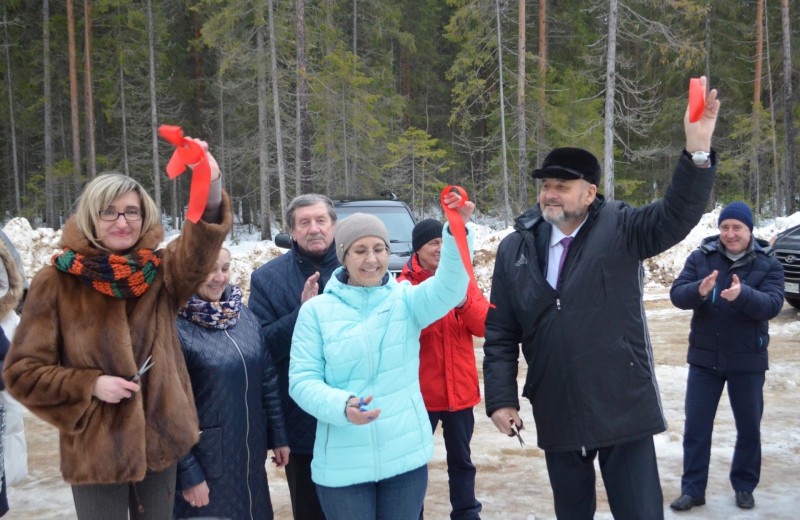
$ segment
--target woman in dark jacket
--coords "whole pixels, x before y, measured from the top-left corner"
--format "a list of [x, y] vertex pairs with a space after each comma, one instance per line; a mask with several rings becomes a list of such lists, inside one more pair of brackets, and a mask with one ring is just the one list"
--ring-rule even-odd
[[181, 311], [178, 320], [178, 330], [191, 382], [200, 423], [200, 441], [178, 465], [175, 518], [219, 516], [233, 520], [244, 519], [273, 519], [265, 466], [267, 449], [273, 450], [275, 464], [281, 468], [288, 462], [289, 450], [277, 387], [275, 366], [268, 350], [260, 339], [258, 321], [243, 303], [240, 287], [230, 284], [230, 251], [222, 249], [213, 270]]

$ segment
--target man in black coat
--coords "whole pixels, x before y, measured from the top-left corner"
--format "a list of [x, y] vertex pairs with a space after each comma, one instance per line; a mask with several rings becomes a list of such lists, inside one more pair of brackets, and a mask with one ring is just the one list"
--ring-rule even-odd
[[687, 359], [689, 367], [685, 405], [684, 454], [680, 496], [669, 505], [673, 510], [684, 511], [705, 503], [714, 419], [723, 388], [727, 385], [728, 394], [736, 425], [737, 436], [730, 473], [730, 478], [737, 506], [746, 510], [755, 507], [753, 492], [760, 479], [761, 456], [760, 425], [764, 407], [763, 390], [768, 362], [768, 321], [779, 313], [783, 305], [784, 270], [768, 243], [752, 236], [753, 214], [745, 202], [735, 201], [721, 211], [718, 221], [720, 234], [704, 239], [700, 247], [689, 256], [682, 271], [673, 284], [670, 294], [673, 304], [682, 309], [693, 310]]
[[300, 307], [307, 300], [322, 293], [331, 274], [339, 265], [334, 245], [334, 232], [337, 218], [332, 201], [324, 195], [306, 194], [295, 197], [291, 202], [287, 211], [287, 221], [292, 237], [292, 250], [260, 267], [251, 276], [251, 291], [248, 306], [260, 321], [262, 339], [270, 350], [277, 367], [279, 388], [282, 398], [291, 454], [286, 470], [294, 519], [316, 520], [325, 518], [318, 500], [315, 486], [311, 478], [311, 464], [316, 431], [316, 419], [304, 411], [288, 396], [288, 376], [292, 336]]
[[663, 518], [663, 500], [652, 436], [667, 429], [655, 376], [653, 357], [644, 315], [641, 261], [671, 247], [685, 237], [702, 216], [713, 184], [716, 159], [710, 144], [720, 104], [713, 89], [707, 96], [702, 119], [690, 124], [687, 111], [684, 121], [686, 144], [664, 199], [638, 209], [618, 201], [606, 201], [596, 192], [601, 173], [597, 158], [580, 148], [556, 148], [532, 175], [542, 180], [538, 205], [517, 218], [515, 231], [501, 242], [496, 259], [486, 331], [484, 370], [486, 411], [500, 431], [511, 436], [521, 425], [517, 381], [519, 344], [529, 367], [522, 393], [532, 403], [539, 447], [544, 450], [558, 519], [592, 519], [596, 508], [594, 458], [598, 458], [613, 516], [618, 520]]

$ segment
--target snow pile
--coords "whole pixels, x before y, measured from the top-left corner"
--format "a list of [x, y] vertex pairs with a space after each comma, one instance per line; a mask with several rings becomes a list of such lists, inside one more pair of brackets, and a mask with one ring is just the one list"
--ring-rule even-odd
[[[721, 207], [703, 216], [698, 224], [684, 240], [665, 252], [644, 262], [646, 286], [652, 288], [669, 287], [682, 268], [687, 257], [707, 237], [717, 234], [717, 221]], [[46, 228], [33, 229], [26, 219], [18, 217], [9, 221], [3, 229], [17, 249], [22, 259], [27, 277], [31, 279], [38, 270], [49, 263], [53, 254], [60, 252], [59, 242], [62, 232]], [[250, 274], [257, 268], [287, 251], [275, 246], [272, 241], [242, 240], [235, 244], [227, 245], [232, 254], [232, 282], [241, 285], [246, 300], [249, 293]], [[472, 228], [475, 233], [474, 271], [477, 283], [485, 294], [489, 296], [496, 252], [501, 240], [514, 230], [510, 227], [498, 231], [489, 225], [473, 223]], [[754, 236], [770, 241], [781, 231], [800, 223], [800, 211], [790, 216], [767, 221], [754, 229]], [[176, 236], [172, 235], [165, 244]]]

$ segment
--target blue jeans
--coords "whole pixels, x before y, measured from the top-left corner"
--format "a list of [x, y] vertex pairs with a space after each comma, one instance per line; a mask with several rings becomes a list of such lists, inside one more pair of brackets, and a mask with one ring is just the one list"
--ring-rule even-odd
[[370, 482], [341, 487], [328, 487], [317, 484], [317, 493], [327, 520], [418, 520], [425, 496], [428, 478], [427, 464], [414, 470], [376, 482]]

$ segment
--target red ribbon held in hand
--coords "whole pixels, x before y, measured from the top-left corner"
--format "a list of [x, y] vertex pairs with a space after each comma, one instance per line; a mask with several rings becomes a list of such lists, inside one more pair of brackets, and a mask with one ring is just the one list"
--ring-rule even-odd
[[463, 263], [471, 281], [475, 284], [475, 280], [467, 237], [467, 232], [465, 224], [457, 209], [449, 208], [443, 198], [453, 190], [457, 191], [461, 198], [460, 207], [469, 200], [467, 193], [462, 187], [450, 185], [441, 192], [440, 199], [443, 210], [449, 224], [450, 231], [456, 242]]
[[175, 151], [166, 168], [169, 178], [173, 179], [182, 174], [188, 165], [194, 165], [190, 190], [189, 205], [186, 218], [195, 224], [199, 221], [205, 209], [210, 188], [211, 176], [211, 168], [205, 152], [198, 143], [184, 136], [182, 128], [178, 126], [162, 125], [158, 129], [158, 134], [167, 141], [176, 147]]
[[689, 122], [692, 123], [699, 121], [703, 114], [705, 107], [705, 98], [706, 96], [705, 89], [701, 83], [700, 78], [690, 78], [689, 89]]

